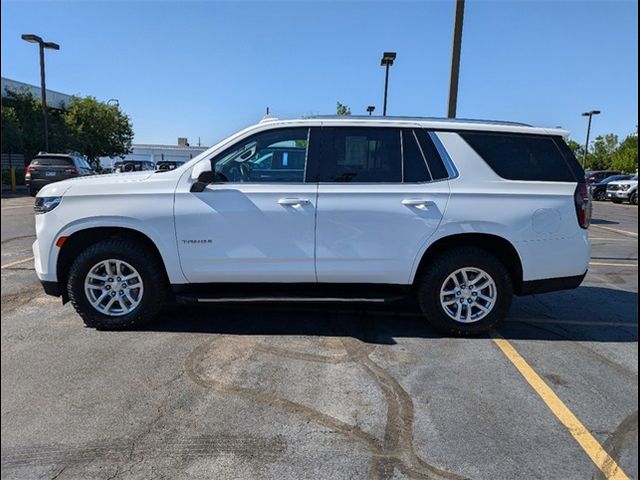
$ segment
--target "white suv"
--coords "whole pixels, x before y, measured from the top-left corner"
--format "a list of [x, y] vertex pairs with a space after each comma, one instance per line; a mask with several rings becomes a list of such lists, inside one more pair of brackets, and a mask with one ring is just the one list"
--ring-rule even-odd
[[308, 301], [386, 301], [415, 295], [429, 323], [452, 334], [475, 334], [489, 330], [509, 312], [512, 296], [578, 287], [587, 272], [590, 250], [588, 232], [591, 204], [582, 169], [562, 138], [567, 132], [512, 123], [406, 118], [315, 117], [285, 121], [270, 119], [235, 134], [175, 170], [108, 175], [59, 182], [43, 188], [36, 199], [35, 269], [47, 292], [71, 301], [88, 326], [110, 329], [134, 326], [153, 318], [165, 302]]
[[623, 201], [627, 201], [633, 205], [638, 205], [638, 194], [637, 190], [638, 186], [638, 177], [637, 174], [629, 180], [620, 180], [611, 182], [607, 185], [606, 198], [611, 200], [615, 203], [622, 203]]

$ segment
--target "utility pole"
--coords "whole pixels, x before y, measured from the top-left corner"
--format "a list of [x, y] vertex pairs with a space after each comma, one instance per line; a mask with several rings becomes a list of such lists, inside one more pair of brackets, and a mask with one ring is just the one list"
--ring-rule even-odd
[[448, 107], [448, 118], [456, 118], [459, 77], [460, 62], [463, 24], [465, 0], [456, 0], [453, 41], [451, 65], [450, 83]]
[[590, 134], [592, 119], [593, 115], [597, 115], [601, 113], [600, 111], [596, 110], [585, 112], [581, 114], [588, 117], [588, 125], [586, 138], [583, 159], [583, 169], [586, 169], [589, 142]]

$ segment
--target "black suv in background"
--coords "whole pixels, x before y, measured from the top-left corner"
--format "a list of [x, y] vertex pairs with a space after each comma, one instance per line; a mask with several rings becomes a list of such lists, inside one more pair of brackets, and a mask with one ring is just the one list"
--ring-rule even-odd
[[114, 164], [114, 170], [116, 173], [131, 172], [136, 171], [155, 170], [155, 165], [152, 161], [129, 160], [119, 161]]
[[162, 160], [156, 163], [156, 170], [163, 171], [169, 170], [173, 170], [185, 164], [185, 162], [183, 161], [170, 161]]
[[40, 153], [32, 159], [25, 173], [25, 184], [31, 196], [36, 196], [37, 192], [43, 187], [51, 183], [75, 177], [95, 174], [95, 172], [83, 157], [73, 154], [62, 154]]

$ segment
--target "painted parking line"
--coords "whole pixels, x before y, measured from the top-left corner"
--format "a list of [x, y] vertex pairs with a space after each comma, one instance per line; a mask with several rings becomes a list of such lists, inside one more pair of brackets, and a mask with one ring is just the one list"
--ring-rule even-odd
[[638, 233], [613, 228], [600, 225], [596, 225], [592, 224], [591, 227], [602, 229], [609, 231], [615, 232], [621, 234], [631, 236], [635, 238], [638, 238]]
[[492, 339], [503, 353], [540, 397], [555, 416], [568, 430], [571, 435], [608, 480], [628, 480], [628, 477], [611, 456], [605, 451], [601, 445], [589, 431], [517, 351], [510, 342], [495, 332]]
[[21, 264], [26, 263], [33, 260], [34, 258], [35, 257], [31, 257], [27, 258], [9, 263], [0, 267], [0, 269], [4, 269], [16, 266]]
[[602, 266], [617, 267], [638, 268], [638, 264], [624, 263], [620, 263], [598, 262], [589, 262], [590, 267], [591, 266]]
[[32, 203], [28, 203], [30, 204], [18, 205], [4, 206], [0, 208], [0, 209], [4, 211], [5, 210], [21, 208], [33, 208], [33, 204]]

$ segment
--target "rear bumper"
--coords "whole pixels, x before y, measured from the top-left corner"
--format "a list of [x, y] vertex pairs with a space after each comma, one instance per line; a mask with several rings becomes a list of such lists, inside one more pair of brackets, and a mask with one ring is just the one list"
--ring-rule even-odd
[[587, 271], [583, 274], [578, 276], [563, 277], [537, 280], [527, 281], [523, 282], [517, 294], [520, 295], [528, 295], [546, 293], [557, 291], [574, 289], [580, 286], [587, 274]]

